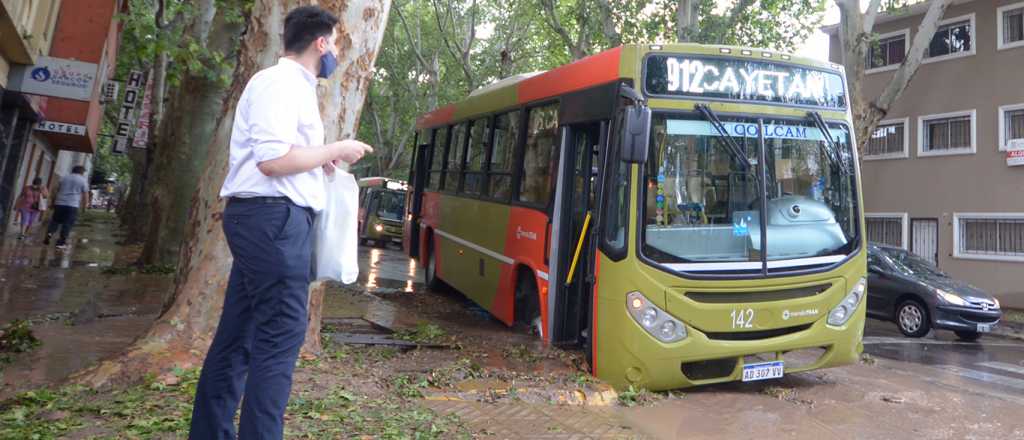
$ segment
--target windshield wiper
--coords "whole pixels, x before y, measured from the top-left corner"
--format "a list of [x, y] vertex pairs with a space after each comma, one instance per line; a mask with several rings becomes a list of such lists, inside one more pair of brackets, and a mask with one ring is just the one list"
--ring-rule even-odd
[[809, 119], [811, 119], [823, 135], [827, 146], [825, 150], [829, 160], [839, 166], [843, 174], [851, 174], [846, 155], [842, 154], [838, 146], [831, 136], [830, 132], [824, 120], [819, 112], [815, 111], [808, 112]]
[[744, 171], [748, 171], [752, 165], [744, 150], [737, 144], [734, 138], [730, 135], [721, 121], [709, 106], [705, 104], [696, 104], [695, 109], [699, 111], [711, 124], [719, 134], [730, 153], [744, 169]]

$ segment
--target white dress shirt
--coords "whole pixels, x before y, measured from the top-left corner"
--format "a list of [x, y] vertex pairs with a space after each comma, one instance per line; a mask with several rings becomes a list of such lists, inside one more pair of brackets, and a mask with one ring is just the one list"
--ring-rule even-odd
[[318, 167], [310, 171], [287, 176], [267, 177], [257, 167], [258, 163], [282, 157], [292, 148], [322, 148], [324, 143], [324, 131], [316, 92], [317, 80], [313, 74], [293, 60], [281, 58], [278, 64], [258, 72], [248, 82], [237, 105], [230, 142], [229, 171], [220, 193], [220, 197], [288, 197], [297, 205], [310, 208], [318, 212], [324, 208], [326, 196], [322, 169]]

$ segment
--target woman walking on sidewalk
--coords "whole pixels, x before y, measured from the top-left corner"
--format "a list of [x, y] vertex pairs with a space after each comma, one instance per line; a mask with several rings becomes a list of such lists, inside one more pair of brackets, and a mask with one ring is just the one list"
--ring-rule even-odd
[[25, 187], [20, 194], [15, 206], [20, 216], [19, 240], [25, 238], [28, 234], [30, 229], [33, 225], [41, 216], [41, 212], [46, 209], [46, 203], [49, 196], [46, 188], [42, 186], [42, 179], [38, 177], [33, 180], [32, 184]]

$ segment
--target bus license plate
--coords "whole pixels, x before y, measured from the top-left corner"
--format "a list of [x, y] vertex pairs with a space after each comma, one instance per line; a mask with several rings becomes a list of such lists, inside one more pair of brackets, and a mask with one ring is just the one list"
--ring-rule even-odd
[[993, 324], [977, 324], [977, 332], [982, 333], [987, 333], [992, 331]]
[[783, 377], [784, 367], [784, 361], [774, 361], [772, 362], [767, 362], [754, 364], [744, 365], [742, 379], [743, 382], [764, 380], [769, 379], [774, 379]]

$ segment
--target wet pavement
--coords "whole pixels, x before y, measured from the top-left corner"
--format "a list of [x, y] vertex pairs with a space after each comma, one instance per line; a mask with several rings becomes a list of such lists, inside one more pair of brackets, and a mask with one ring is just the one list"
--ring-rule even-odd
[[83, 217], [72, 233], [70, 249], [62, 250], [42, 245], [41, 233], [19, 241], [15, 235], [3, 236], [0, 245], [0, 326], [16, 319], [25, 319], [32, 322], [32, 332], [43, 342], [40, 347], [25, 355], [19, 356], [9, 365], [0, 365], [0, 400], [24, 390], [61, 380], [71, 373], [122, 350], [150, 326], [160, 311], [163, 297], [172, 280], [169, 276], [133, 274], [116, 275], [104, 274], [104, 270], [131, 260], [132, 256], [120, 249], [116, 243], [117, 237], [110, 233], [114, 228], [114, 217], [104, 213], [89, 213]]
[[[777, 381], [726, 384], [655, 394], [646, 405], [629, 408], [619, 405], [615, 392], [580, 373], [581, 353], [546, 347], [525, 329], [510, 329], [461, 295], [449, 290], [434, 292], [423, 289], [421, 269], [394, 246], [387, 248], [360, 247], [361, 274], [357, 283], [348, 286], [332, 285], [324, 299], [325, 332], [341, 331], [330, 324], [366, 321], [366, 327], [389, 332], [413, 329], [428, 323], [441, 327], [447, 335], [443, 349], [419, 349], [395, 358], [388, 364], [393, 373], [424, 374], [435, 379], [439, 366], [457, 373], [447, 386], [431, 386], [423, 390], [423, 405], [440, 414], [455, 414], [481, 438], [745, 438], [755, 437], [868, 439], [887, 438], [1024, 438], [1024, 418], [1019, 417], [1024, 400], [1024, 341], [986, 336], [976, 343], [961, 343], [944, 331], [919, 339], [904, 339], [891, 323], [869, 320], [865, 340], [866, 361], [858, 365], [791, 375]], [[0, 397], [62, 378], [73, 371], [120, 350], [141, 334], [158, 314], [164, 293], [172, 281], [171, 276], [103, 273], [105, 267], [122, 265], [133, 257], [114, 243], [112, 220], [90, 221], [77, 230], [74, 249], [64, 252], [6, 238], [0, 250], [0, 324], [16, 318], [30, 318], [43, 346], [0, 369]], [[367, 383], [382, 379], [370, 375]]]

